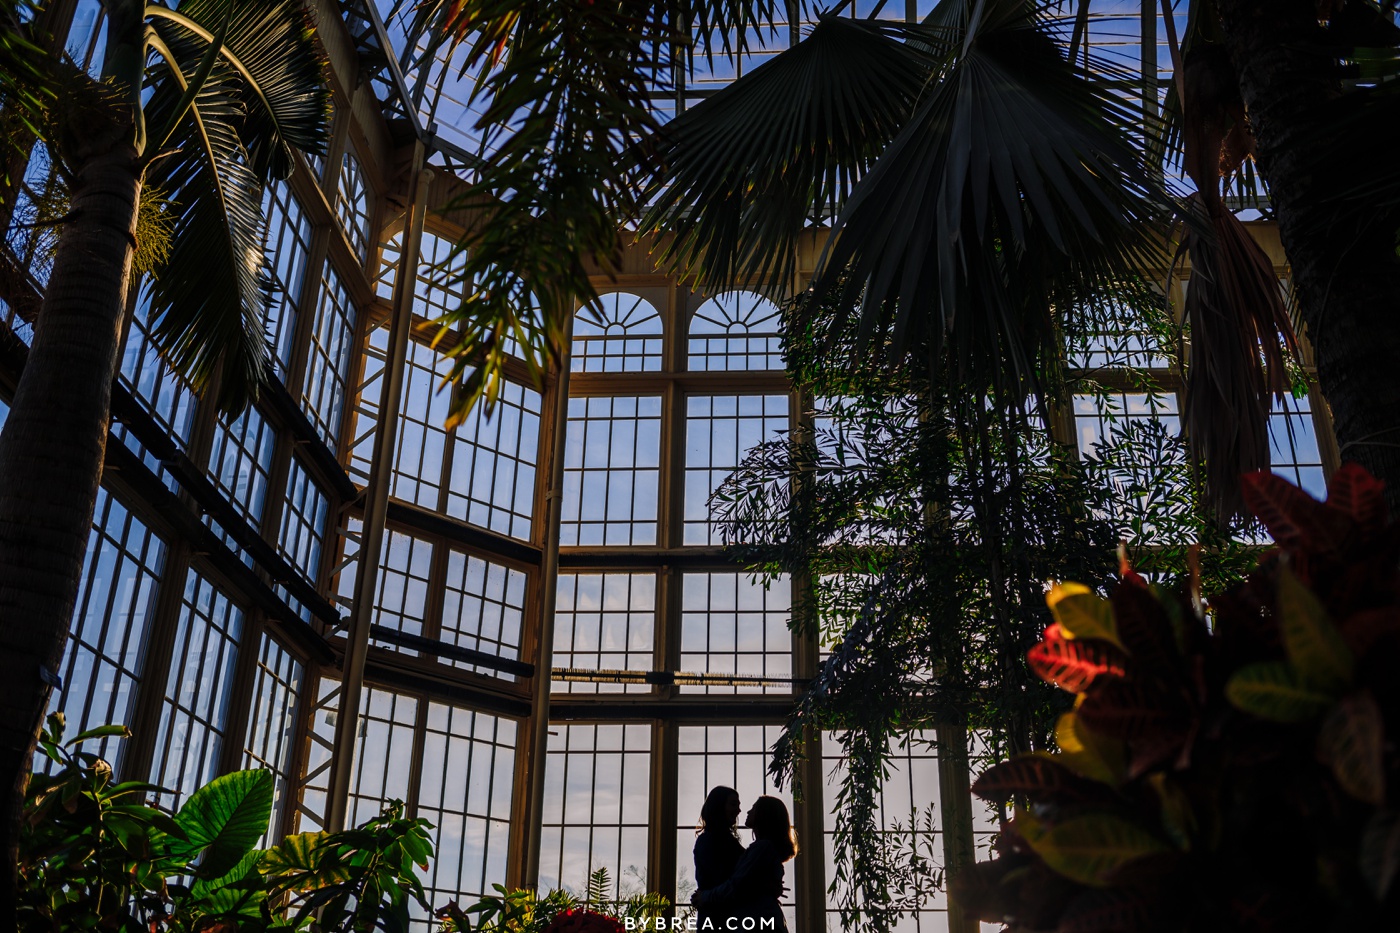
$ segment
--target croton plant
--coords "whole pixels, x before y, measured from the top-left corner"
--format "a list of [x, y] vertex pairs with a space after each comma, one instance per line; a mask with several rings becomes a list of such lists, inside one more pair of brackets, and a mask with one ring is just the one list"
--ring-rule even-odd
[[1150, 583], [1124, 565], [1121, 582], [1106, 600], [1076, 584], [1057, 585], [1047, 597], [1055, 621], [1027, 658], [1038, 675], [1077, 696], [1056, 729], [1058, 752], [1035, 752], [992, 767], [976, 781], [973, 792], [1010, 810], [993, 857], [955, 879], [954, 895], [985, 920], [1006, 923], [1010, 930], [1085, 933], [1172, 931], [1319, 931], [1400, 930], [1400, 759], [1393, 730], [1400, 725], [1400, 524], [1389, 522], [1381, 483], [1353, 464], [1335, 473], [1321, 503], [1280, 478], [1263, 472], [1246, 478], [1246, 500], [1277, 543], [1240, 587], [1204, 600], [1193, 585], [1175, 591]]

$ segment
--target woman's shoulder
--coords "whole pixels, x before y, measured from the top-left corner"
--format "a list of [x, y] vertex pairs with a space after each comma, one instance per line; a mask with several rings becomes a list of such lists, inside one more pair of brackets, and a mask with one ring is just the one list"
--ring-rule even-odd
[[732, 834], [719, 831], [706, 831], [697, 835], [694, 847], [695, 851], [709, 850], [714, 849], [719, 850], [730, 849], [743, 850], [743, 844]]
[[752, 858], [774, 858], [780, 862], [783, 860], [781, 851], [777, 842], [773, 840], [758, 838], [751, 843], [747, 850]]

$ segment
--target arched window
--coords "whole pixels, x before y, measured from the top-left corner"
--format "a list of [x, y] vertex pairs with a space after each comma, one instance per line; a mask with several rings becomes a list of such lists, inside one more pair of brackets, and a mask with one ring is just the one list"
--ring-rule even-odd
[[632, 372], [660, 370], [662, 354], [662, 320], [656, 308], [644, 298], [624, 291], [601, 295], [601, 319], [588, 309], [581, 309], [575, 320], [572, 350], [572, 370], [576, 372]]
[[781, 353], [779, 307], [771, 301], [753, 292], [733, 291], [713, 297], [699, 307], [691, 318], [688, 351], [690, 371], [708, 371], [781, 370], [784, 366]]

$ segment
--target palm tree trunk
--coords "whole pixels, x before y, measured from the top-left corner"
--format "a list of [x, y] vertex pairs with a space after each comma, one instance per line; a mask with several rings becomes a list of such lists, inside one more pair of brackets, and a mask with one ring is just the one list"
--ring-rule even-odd
[[0, 685], [0, 775], [4, 782], [3, 824], [4, 864], [0, 879], [0, 929], [14, 929], [19, 822], [34, 748], [62, 658], [82, 574], [107, 437], [110, 399], [132, 258], [141, 171], [128, 131], [100, 134], [108, 141], [84, 160], [74, 181], [70, 218], [64, 227], [29, 354], [0, 442]]
[[[1218, 0], [1228, 45], [1255, 134], [1260, 165], [1268, 179], [1282, 242], [1288, 256], [1306, 330], [1315, 350], [1320, 387], [1331, 409], [1343, 460], [1357, 462], [1386, 482], [1392, 513], [1400, 513], [1400, 381], [1394, 377], [1400, 361], [1400, 265], [1395, 254], [1395, 233], [1400, 221], [1391, 211], [1362, 222], [1336, 223], [1325, 193], [1345, 182], [1355, 160], [1387, 157], [1369, 147], [1364, 125], [1337, 126], [1335, 102], [1342, 92], [1334, 65], [1321, 43], [1317, 0]], [[1332, 163], [1317, 171], [1319, 152]]]

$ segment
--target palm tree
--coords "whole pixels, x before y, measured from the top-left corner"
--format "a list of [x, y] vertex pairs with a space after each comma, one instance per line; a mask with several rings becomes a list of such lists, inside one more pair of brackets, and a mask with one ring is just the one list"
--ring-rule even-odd
[[0, 84], [8, 105], [17, 102], [63, 175], [70, 198], [28, 356], [0, 442], [0, 683], [0, 775], [5, 780], [0, 926], [13, 926], [15, 862], [20, 810], [35, 742], [60, 663], [77, 594], [108, 434], [110, 396], [128, 293], [142, 187], [158, 189], [174, 214], [170, 253], [149, 287], [154, 340], [173, 366], [228, 411], [241, 409], [257, 392], [266, 368], [263, 184], [291, 173], [293, 148], [320, 153], [327, 136], [328, 92], [310, 24], [297, 0], [182, 0], [178, 8], [140, 0], [107, 0], [107, 44], [100, 76], [90, 77], [58, 58], [34, 55], [17, 16], [11, 17], [0, 52], [25, 62], [29, 78]]
[[[1162, 0], [1177, 76], [1160, 123], [1114, 91], [1138, 79], [1078, 51], [1088, 1], [1071, 31], [1029, 0], [945, 0], [922, 25], [892, 26], [826, 18], [799, 44], [666, 126], [662, 143], [667, 172], [643, 229], [676, 235], [665, 256], [705, 282], [786, 275], [805, 218], [834, 218], [821, 269], [812, 284], [814, 298], [836, 293], [867, 336], [858, 351], [882, 345], [898, 356], [928, 327], [955, 349], [963, 367], [986, 369], [1005, 398], [1041, 390], [1034, 361], [1051, 359], [1055, 318], [1118, 283], [1159, 273], [1165, 263], [1148, 232], [1172, 214], [1183, 221], [1181, 241], [1195, 268], [1186, 300], [1193, 341], [1186, 413], [1187, 434], [1207, 469], [1207, 491], [1220, 514], [1239, 513], [1238, 474], [1268, 467], [1268, 397], [1285, 391], [1286, 356], [1298, 351], [1272, 265], [1224, 205], [1223, 191], [1253, 181], [1255, 150], [1290, 261], [1299, 315], [1315, 348], [1321, 388], [1331, 406], [1343, 453], [1389, 481], [1392, 505], [1400, 502], [1400, 389], [1388, 375], [1400, 353], [1400, 268], [1394, 249], [1400, 202], [1393, 163], [1386, 159], [1400, 106], [1395, 82], [1348, 87], [1393, 72], [1400, 43], [1393, 7], [1368, 0], [1291, 0], [1281, 6], [1238, 0], [1195, 0], [1186, 36], [1176, 42], [1172, 4]], [[1198, 191], [1179, 201], [1152, 180], [1166, 142]]]

